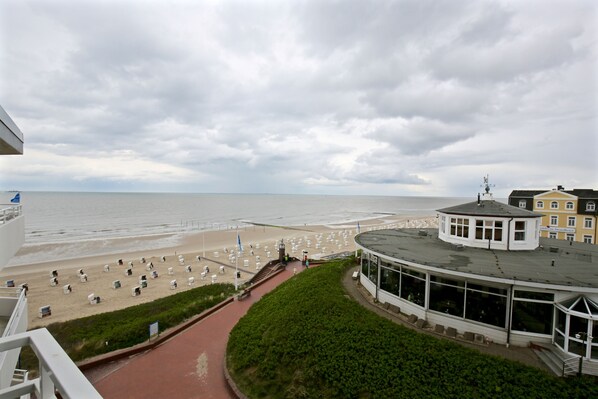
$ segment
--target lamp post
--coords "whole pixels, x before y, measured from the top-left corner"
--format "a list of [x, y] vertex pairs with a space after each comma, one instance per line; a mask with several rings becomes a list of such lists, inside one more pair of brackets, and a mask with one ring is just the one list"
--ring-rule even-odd
[[[585, 356], [581, 356], [579, 360], [579, 363], [578, 376], [582, 376], [583, 366], [583, 358], [586, 357], [591, 358], [591, 345], [593, 337], [589, 334], [586, 332], [579, 332], [575, 334], [575, 338], [580, 339], [584, 339], [586, 344]], [[588, 356], [588, 350], [590, 354]]]

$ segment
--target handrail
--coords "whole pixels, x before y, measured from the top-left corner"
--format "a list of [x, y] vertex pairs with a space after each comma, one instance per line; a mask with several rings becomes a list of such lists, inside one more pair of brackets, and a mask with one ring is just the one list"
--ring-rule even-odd
[[[2, 208], [0, 208], [0, 224], [3, 224], [11, 220], [20, 216], [21, 216], [22, 212], [22, 205], [18, 204], [20, 205], [12, 205]], [[0, 204], [0, 207], [6, 205], [4, 204]]]
[[16, 333], [14, 324], [17, 323], [27, 305], [26, 297], [25, 293], [25, 289], [20, 289], [20, 290], [16, 304], [6, 325], [4, 332], [2, 336], [3, 337]]
[[55, 387], [65, 399], [74, 398], [102, 399], [99, 394], [52, 336], [47, 329], [42, 328], [0, 339], [0, 351], [6, 351], [29, 345], [39, 360], [40, 377], [35, 379], [0, 390], [0, 399], [6, 399], [33, 393], [40, 399], [46, 399], [55, 398]]
[[578, 369], [579, 356], [574, 356], [562, 360], [562, 376], [566, 376], [567, 374], [576, 373], [577, 373]]

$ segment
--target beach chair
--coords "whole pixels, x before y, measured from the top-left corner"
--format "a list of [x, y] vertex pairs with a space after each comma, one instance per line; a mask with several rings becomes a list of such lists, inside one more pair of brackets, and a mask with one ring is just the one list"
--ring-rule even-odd
[[216, 283], [217, 281], [217, 275], [215, 274], [211, 276], [211, 280], [212, 284]]
[[53, 277], [57, 277], [58, 275], [58, 274], [57, 270], [52, 270], [50, 274], [52, 278]]
[[194, 277], [189, 277], [188, 280], [188, 285], [190, 286], [194, 285], [195, 281]]
[[142, 280], [140, 284], [141, 288], [147, 288], [148, 284], [148, 281], [146, 280]]
[[10, 288], [15, 287], [15, 283], [14, 280], [7, 280], [5, 284], [6, 287]]
[[201, 257], [199, 256], [200, 255], [196, 256], [196, 258], [198, 262], [201, 261]]
[[165, 262], [166, 261], [166, 257], [164, 256], [161, 257], [161, 262]]
[[177, 283], [176, 279], [170, 281], [170, 289], [173, 290], [177, 288]]
[[71, 293], [72, 291], [71, 285], [69, 284], [63, 286], [63, 293], [66, 295]]
[[46, 317], [51, 316], [51, 309], [50, 305], [46, 305], [39, 308], [39, 312], [38, 314], [39, 318], [43, 318]]
[[220, 269], [220, 274], [224, 274], [225, 272], [225, 268], [224, 266], [220, 266], [219, 271]]
[[145, 280], [146, 282], [147, 280], [147, 279], [146, 275], [141, 275], [138, 280], [138, 283], [141, 284], [141, 282]]
[[168, 269], [168, 275], [173, 275], [174, 273], [173, 269], [174, 268], [170, 267]]
[[58, 281], [56, 277], [52, 277], [50, 280], [50, 285], [52, 286], [56, 286], [58, 285]]
[[219, 256], [219, 252], [215, 251], [214, 253], [213, 251], [213, 257], [218, 258]]
[[259, 262], [261, 260], [260, 256], [256, 256], [255, 258], [256, 262]]
[[244, 260], [243, 262], [244, 267], [247, 267], [245, 268], [249, 267], [249, 260]]
[[258, 243], [256, 243], [255, 247], [256, 249], [260, 249], [260, 244]]
[[24, 290], [25, 292], [25, 296], [27, 295], [29, 288], [27, 283], [23, 283], [18, 286], [19, 292], [18, 290], [19, 294], [21, 290]]
[[96, 294], [92, 293], [88, 295], [88, 300], [91, 305], [94, 305], [100, 303], [100, 297], [94, 295]]
[[256, 262], [256, 270], [259, 270], [261, 267], [261, 262]]
[[123, 265], [123, 260], [122, 259], [118, 259], [117, 263], [119, 264], [117, 265]]
[[141, 295], [141, 288], [138, 286], [134, 286], [136, 287], [132, 287], [132, 295], [133, 297]]
[[154, 267], [152, 262], [151, 262], [146, 265], [146, 269], [147, 271], [151, 271]]
[[151, 272], [151, 278], [153, 279], [158, 278], [158, 272], [154, 270], [154, 271]]
[[105, 272], [109, 272], [110, 270], [110, 269], [109, 265], [105, 264], [107, 265], [104, 265], [103, 271]]
[[84, 274], [83, 269], [78, 269], [77, 274], [77, 276], [83, 275]]
[[127, 276], [131, 276], [132, 274], [132, 270], [131, 268], [127, 268], [125, 271], [125, 275]]
[[186, 265], [188, 266], [185, 266], [185, 271], [189, 273], [193, 270], [192, 269], [190, 265]]
[[88, 277], [87, 274], [84, 273], [80, 275], [80, 280], [82, 283], [86, 283], [88, 281]]
[[140, 262], [141, 264], [145, 264], [146, 262], [146, 261], [145, 257], [141, 257]]
[[121, 288], [121, 284], [120, 280], [116, 280], [112, 282], [112, 287], [113, 289], [117, 289]]
[[129, 260], [128, 265], [131, 269], [133, 267], [133, 263], [134, 262], [130, 261]]
[[209, 273], [209, 268], [206, 264], [204, 267], [204, 271], [208, 273]]
[[207, 275], [207, 271], [203, 271], [201, 274], [201, 279], [203, 280], [205, 279]]

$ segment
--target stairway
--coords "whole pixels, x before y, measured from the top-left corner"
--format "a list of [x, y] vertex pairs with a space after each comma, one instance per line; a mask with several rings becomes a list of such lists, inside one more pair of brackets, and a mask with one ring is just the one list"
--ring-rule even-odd
[[578, 370], [578, 357], [566, 357], [566, 354], [559, 350], [553, 345], [548, 343], [543, 343], [531, 342], [530, 346], [539, 359], [543, 361], [546, 366], [558, 376], [564, 376], [576, 374]]

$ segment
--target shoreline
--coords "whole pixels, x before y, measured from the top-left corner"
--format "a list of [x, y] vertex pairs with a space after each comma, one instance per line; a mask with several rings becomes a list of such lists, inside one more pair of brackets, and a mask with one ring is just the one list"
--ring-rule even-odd
[[[357, 223], [349, 224], [292, 226], [254, 225], [238, 230], [244, 251], [233, 261], [233, 253], [237, 252], [237, 233], [235, 229], [195, 232], [179, 237], [175, 245], [123, 251], [115, 248], [111, 253], [91, 256], [82, 251], [81, 256], [68, 259], [46, 261], [5, 267], [0, 272], [0, 285], [4, 285], [6, 280], [14, 280], [15, 285], [28, 284], [28, 324], [30, 329], [58, 322], [115, 310], [147, 302], [185, 290], [212, 283], [212, 275], [217, 283], [235, 283], [235, 269], [241, 272], [240, 284], [248, 280], [257, 272], [257, 268], [278, 257], [278, 244], [283, 238], [288, 255], [300, 258], [303, 250], [308, 250], [310, 258], [315, 259], [335, 253], [356, 250], [353, 238], [356, 233]], [[380, 218], [360, 221], [361, 232], [376, 228], [395, 228], [410, 227], [414, 228], [435, 227], [436, 217], [424, 216], [385, 216]], [[147, 287], [142, 289], [140, 296], [132, 296], [133, 289], [140, 285], [139, 278], [145, 274], [147, 278]], [[51, 305], [52, 315], [44, 318], [38, 318], [39, 307]], [[58, 271], [58, 284], [50, 286], [51, 270]], [[100, 303], [91, 305], [87, 297], [92, 293], [101, 298]], [[148, 242], [147, 237], [134, 237], [129, 243], [143, 241]], [[87, 275], [87, 282], [80, 281], [79, 268]], [[71, 284], [72, 292], [64, 295], [63, 286]], [[177, 289], [171, 289], [170, 281], [177, 279]], [[113, 288], [113, 283], [118, 280], [122, 284], [120, 289]], [[152, 271], [158, 272], [158, 278], [150, 278]], [[125, 270], [130, 267], [133, 273], [126, 276]], [[181, 264], [178, 259], [180, 254], [186, 260]], [[201, 275], [207, 265], [209, 273]], [[118, 265], [118, 259], [123, 259], [123, 265]], [[105, 265], [109, 265], [109, 271], [104, 271]], [[97, 245], [101, 245], [105, 240], [99, 240]], [[154, 269], [148, 269], [150, 261]], [[164, 255], [166, 262], [160, 261]]]

